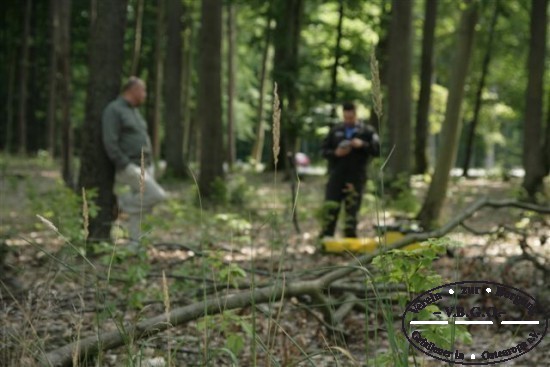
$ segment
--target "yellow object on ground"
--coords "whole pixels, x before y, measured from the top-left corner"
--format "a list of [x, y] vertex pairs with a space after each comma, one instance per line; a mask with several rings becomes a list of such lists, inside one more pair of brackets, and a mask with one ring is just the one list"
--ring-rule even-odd
[[[325, 251], [333, 253], [344, 252], [354, 252], [363, 253], [376, 252], [380, 244], [379, 238], [327, 238], [322, 241], [323, 246]], [[393, 231], [388, 231], [385, 235], [385, 245], [391, 245], [404, 237], [404, 233]], [[420, 243], [412, 243], [403, 248], [407, 250], [412, 250], [420, 247]]]

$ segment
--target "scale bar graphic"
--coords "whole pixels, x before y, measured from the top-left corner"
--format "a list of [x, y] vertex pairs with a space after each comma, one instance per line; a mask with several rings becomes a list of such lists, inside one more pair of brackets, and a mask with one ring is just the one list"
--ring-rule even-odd
[[[412, 325], [445, 325], [449, 324], [449, 321], [429, 321], [417, 320], [413, 320], [409, 322]], [[459, 320], [455, 320], [454, 323], [461, 325], [491, 325], [495, 322], [491, 321], [475, 321]], [[536, 325], [540, 324], [540, 321], [501, 321], [501, 324], [506, 325]]]

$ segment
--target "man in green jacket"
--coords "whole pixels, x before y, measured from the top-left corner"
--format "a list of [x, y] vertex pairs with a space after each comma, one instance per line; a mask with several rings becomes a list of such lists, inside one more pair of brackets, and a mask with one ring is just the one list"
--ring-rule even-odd
[[[131, 191], [119, 196], [119, 208], [129, 216], [128, 229], [131, 247], [137, 248], [141, 235], [141, 220], [144, 215], [152, 212], [153, 207], [167, 198], [166, 193], [155, 180], [151, 143], [147, 131], [147, 125], [137, 109], [146, 100], [146, 88], [144, 82], [139, 78], [131, 77], [123, 86], [121, 95], [104, 109], [102, 120], [102, 134], [104, 147], [107, 154], [116, 167], [115, 184], [129, 185]], [[141, 165], [142, 155], [144, 163], [144, 170], [142, 179]]]

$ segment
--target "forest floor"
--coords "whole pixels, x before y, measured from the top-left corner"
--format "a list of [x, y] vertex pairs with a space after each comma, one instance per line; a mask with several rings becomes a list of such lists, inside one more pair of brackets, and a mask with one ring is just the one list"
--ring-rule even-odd
[[[156, 208], [154, 215], [143, 219], [143, 227], [148, 230], [143, 251], [136, 255], [125, 250], [124, 231], [118, 222], [113, 231], [115, 245], [104, 243], [93, 245], [94, 256], [84, 257], [80, 196], [63, 187], [54, 164], [47, 159], [10, 160], [0, 157], [0, 240], [4, 245], [0, 292], [0, 366], [32, 366], [36, 355], [103, 331], [122, 330], [122, 326], [165, 313], [168, 293], [170, 309], [195, 302], [202, 294], [220, 294], [234, 284], [269, 283], [278, 275], [289, 282], [314, 276], [316, 270], [336, 268], [354, 260], [352, 253], [329, 254], [318, 251], [317, 235], [319, 230], [318, 212], [321, 207], [325, 177], [305, 177], [300, 180], [296, 207], [301, 233], [296, 232], [292, 223], [290, 189], [282, 174], [239, 173], [230, 175], [225, 188], [218, 193], [222, 204], [214, 208], [201, 209], [193, 180], [183, 182], [172, 180], [160, 181], [170, 194], [170, 200]], [[353, 309], [339, 326], [347, 332], [345, 342], [336, 343], [331, 332], [320, 322], [321, 314], [307, 305], [307, 300], [293, 299], [240, 310], [229, 311], [175, 327], [144, 340], [133, 340], [129, 334], [126, 346], [102, 353], [94, 363], [101, 366], [163, 366], [193, 366], [209, 365], [274, 366], [393, 365], [380, 357], [390, 353], [387, 328], [378, 313]], [[478, 230], [488, 230], [502, 224], [518, 230], [492, 235], [476, 235], [458, 226], [448, 237], [463, 244], [454, 250], [455, 257], [442, 256], [434, 262], [432, 270], [446, 282], [477, 279], [510, 284], [548, 302], [548, 283], [544, 283], [542, 272], [527, 261], [511, 265], [509, 258], [521, 254], [522, 230], [527, 232], [527, 244], [547, 265], [550, 260], [550, 245], [543, 246], [550, 235], [550, 218], [506, 208], [482, 210], [467, 222]], [[513, 198], [517, 196], [519, 181], [504, 182], [497, 178], [478, 178], [473, 180], [453, 179], [443, 214], [444, 222], [480, 197]], [[359, 227], [360, 236], [375, 237], [374, 225], [381, 222], [389, 223], [418, 209], [426, 190], [426, 183], [417, 177], [411, 194], [391, 203], [381, 203], [370, 191], [365, 194]], [[541, 366], [550, 360], [550, 336], [532, 351], [503, 365]], [[476, 336], [475, 342], [492, 350], [503, 344], [509, 335], [473, 327], [469, 331]], [[443, 363], [416, 352], [416, 365], [437, 366]], [[59, 230], [59, 235], [38, 220], [37, 213], [50, 220]], [[400, 315], [396, 312], [395, 332], [399, 333]], [[361, 284], [361, 278], [353, 277], [348, 284]]]

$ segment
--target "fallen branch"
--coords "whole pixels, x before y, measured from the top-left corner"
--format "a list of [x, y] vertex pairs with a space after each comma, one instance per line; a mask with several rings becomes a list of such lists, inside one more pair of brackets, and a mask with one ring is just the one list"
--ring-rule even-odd
[[125, 336], [118, 331], [101, 333], [64, 346], [49, 352], [43, 356], [41, 363], [50, 366], [70, 366], [75, 351], [80, 358], [96, 355], [100, 350], [108, 350], [122, 346], [128, 339], [137, 340], [156, 334], [170, 328], [207, 315], [217, 314], [228, 310], [247, 307], [253, 303], [257, 305], [277, 299], [308, 295], [315, 299], [334, 282], [347, 276], [354, 272], [365, 268], [375, 256], [390, 250], [402, 248], [410, 244], [444, 236], [478, 211], [485, 207], [497, 208], [510, 207], [538, 212], [545, 214], [550, 214], [550, 208], [511, 200], [491, 200], [484, 198], [475, 202], [454, 218], [437, 230], [425, 233], [416, 233], [410, 234], [390, 246], [384, 247], [377, 253], [360, 256], [356, 260], [341, 268], [333, 271], [313, 280], [299, 280], [288, 283], [277, 282], [273, 285], [265, 287], [209, 299], [174, 309], [168, 314], [162, 314], [125, 327]]
[[495, 228], [488, 230], [482, 230], [474, 228], [468, 224], [463, 222], [459, 225], [467, 231], [477, 236], [486, 236], [491, 235], [502, 234], [508, 232], [514, 233], [520, 235], [525, 235], [526, 233], [525, 231], [521, 231], [516, 228], [505, 225], [500, 225]]
[[347, 294], [346, 294], [342, 302], [341, 301], [341, 306], [334, 312], [333, 321], [334, 325], [342, 321], [353, 308], [356, 302], [360, 301], [359, 300], [353, 293], [349, 293]]

